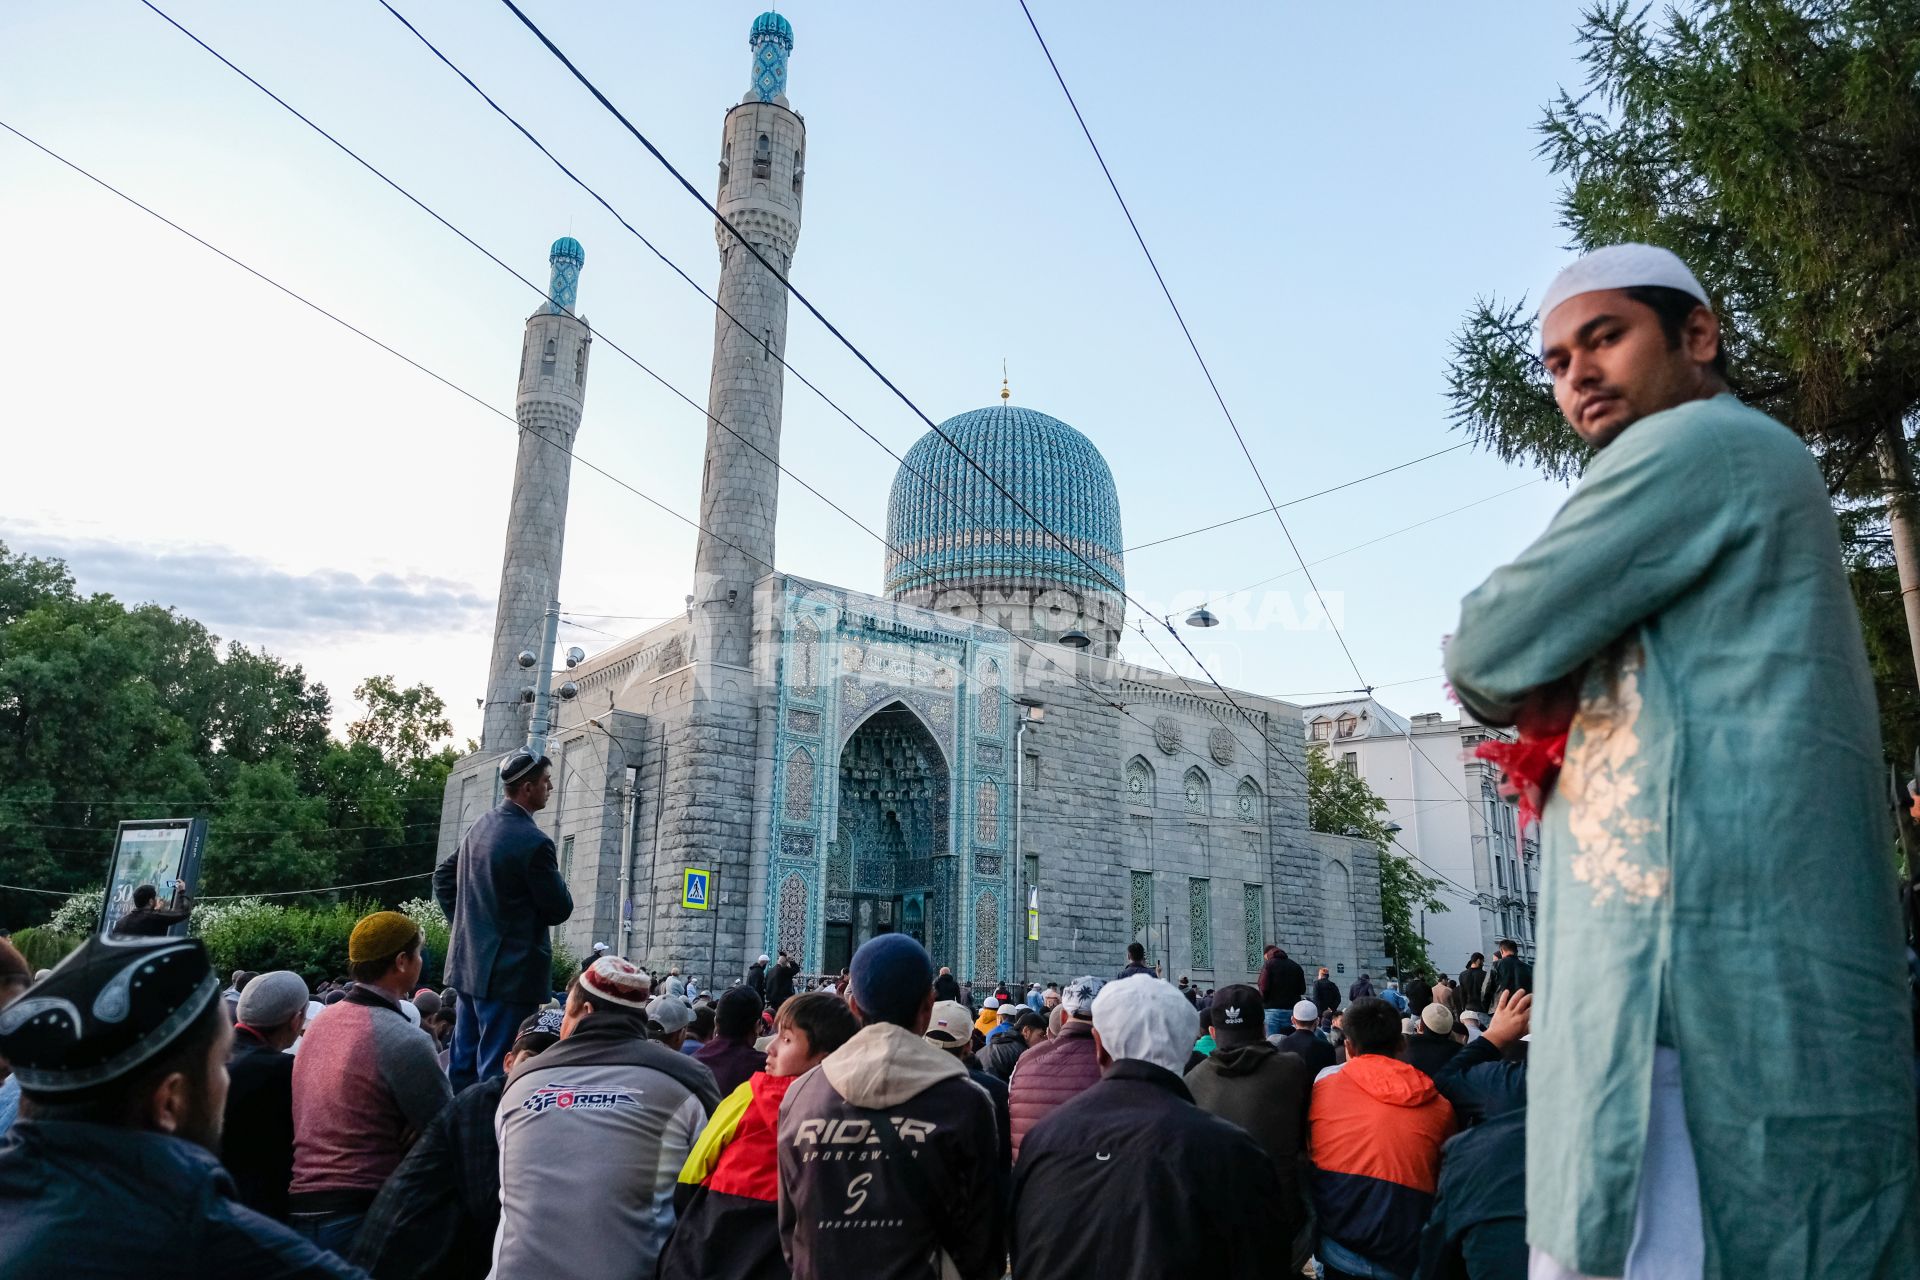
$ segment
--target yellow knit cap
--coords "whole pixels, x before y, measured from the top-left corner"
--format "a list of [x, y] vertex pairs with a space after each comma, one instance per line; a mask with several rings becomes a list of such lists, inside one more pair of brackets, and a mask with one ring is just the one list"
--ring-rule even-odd
[[421, 932], [420, 926], [406, 915], [392, 911], [379, 911], [362, 918], [355, 926], [350, 936], [348, 954], [349, 964], [390, 959], [410, 947]]

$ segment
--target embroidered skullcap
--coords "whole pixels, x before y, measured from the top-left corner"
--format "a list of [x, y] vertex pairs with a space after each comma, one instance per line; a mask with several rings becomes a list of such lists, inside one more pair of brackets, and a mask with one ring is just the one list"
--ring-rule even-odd
[[1197, 1029], [1196, 1011], [1175, 986], [1147, 973], [1106, 983], [1093, 1002], [1093, 1025], [1107, 1054], [1114, 1059], [1132, 1059], [1148, 1062], [1175, 1074], [1181, 1074], [1194, 1045]]
[[1320, 1009], [1313, 1001], [1304, 999], [1295, 1003], [1292, 1012], [1292, 1021], [1298, 1025], [1305, 1026], [1317, 1023], [1320, 1017]]
[[1691, 270], [1670, 250], [1646, 244], [1628, 243], [1596, 249], [1559, 271], [1543, 296], [1537, 315], [1544, 321], [1560, 304], [1577, 295], [1595, 291], [1650, 286], [1671, 288], [1692, 296], [1708, 308], [1713, 305]]
[[378, 911], [365, 916], [356, 924], [349, 937], [348, 956], [350, 964], [387, 960], [410, 948], [422, 932], [420, 926], [406, 915], [392, 911]]
[[1421, 1020], [1428, 1031], [1441, 1036], [1450, 1035], [1454, 1028], [1455, 1019], [1450, 1009], [1445, 1004], [1431, 1003], [1421, 1012]]
[[271, 1029], [283, 1026], [308, 1007], [309, 993], [305, 980], [298, 974], [291, 971], [281, 970], [260, 974], [249, 983], [239, 999], [236, 1012], [237, 1020], [256, 1029]]
[[543, 755], [535, 755], [523, 749], [513, 752], [501, 760], [499, 767], [499, 776], [503, 784], [511, 785], [529, 776], [539, 768], [550, 764], [549, 758]]
[[1105, 980], [1088, 974], [1068, 983], [1061, 995], [1061, 1006], [1072, 1016], [1083, 1018], [1091, 1017], [1093, 1002], [1105, 984]]
[[532, 1034], [548, 1034], [558, 1037], [564, 1020], [564, 1011], [559, 1009], [545, 1009], [530, 1015], [519, 1024], [516, 1033], [516, 1039]]
[[1247, 984], [1230, 984], [1216, 990], [1212, 997], [1208, 1019], [1218, 1043], [1223, 1045], [1251, 1043], [1264, 1037], [1264, 1005], [1257, 987]]
[[643, 1011], [647, 1009], [651, 986], [649, 976], [622, 957], [602, 956], [594, 961], [580, 976], [579, 983], [583, 995], [596, 1004], [605, 1003]]
[[199, 940], [181, 938], [110, 940], [93, 936], [0, 1013], [0, 1056], [9, 1062], [23, 1089], [31, 1093], [56, 1094], [91, 1089], [125, 1076], [169, 1050], [218, 996], [221, 985]]

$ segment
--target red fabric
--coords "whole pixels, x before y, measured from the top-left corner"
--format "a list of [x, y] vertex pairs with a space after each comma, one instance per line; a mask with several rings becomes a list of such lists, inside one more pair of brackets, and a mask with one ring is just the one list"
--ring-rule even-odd
[[1411, 1064], [1376, 1053], [1350, 1059], [1337, 1073], [1315, 1084], [1311, 1096], [1309, 1134], [1311, 1163], [1323, 1173], [1360, 1175], [1430, 1194], [1436, 1190], [1443, 1141], [1455, 1130], [1454, 1108], [1437, 1092], [1431, 1079]]
[[1539, 821], [1541, 811], [1555, 784], [1564, 759], [1568, 740], [1567, 729], [1545, 736], [1533, 736], [1524, 731], [1513, 743], [1489, 738], [1474, 749], [1475, 757], [1492, 763], [1501, 773], [1500, 793], [1517, 802], [1522, 832]]
[[706, 1185], [712, 1191], [770, 1202], [777, 1200], [778, 1176], [776, 1140], [779, 1121], [779, 1105], [797, 1076], [772, 1076], [762, 1071], [751, 1076], [752, 1099], [737, 1126], [733, 1137], [722, 1152]]
[[1070, 1018], [1053, 1039], [1047, 1040], [1021, 1054], [1009, 1084], [1009, 1108], [1012, 1155], [1017, 1162], [1020, 1145], [1031, 1128], [1060, 1105], [1078, 1096], [1101, 1079], [1102, 1074], [1092, 1036], [1092, 1023]]

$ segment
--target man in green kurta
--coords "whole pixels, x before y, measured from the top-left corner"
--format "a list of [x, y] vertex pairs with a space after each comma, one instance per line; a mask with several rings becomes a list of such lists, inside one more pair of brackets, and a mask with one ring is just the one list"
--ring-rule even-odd
[[1650, 1275], [1911, 1280], [1920, 1274], [1920, 1220], [1908, 1005], [1875, 698], [1828, 495], [1815, 461], [1792, 431], [1727, 393], [1716, 319], [1694, 275], [1668, 251], [1629, 244], [1592, 253], [1561, 273], [1541, 304], [1542, 356], [1563, 415], [1599, 453], [1541, 538], [1467, 597], [1446, 657], [1460, 701], [1483, 721], [1541, 735], [1568, 729], [1564, 766], [1544, 807], [1540, 947], [1529, 1071], [1527, 1207], [1535, 1277]]

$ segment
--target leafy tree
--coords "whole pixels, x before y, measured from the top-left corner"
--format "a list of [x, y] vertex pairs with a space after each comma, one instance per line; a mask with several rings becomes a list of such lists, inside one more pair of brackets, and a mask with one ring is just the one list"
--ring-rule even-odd
[[442, 698], [426, 684], [417, 684], [401, 691], [389, 675], [370, 676], [354, 689], [354, 697], [366, 705], [366, 714], [348, 727], [349, 742], [370, 744], [401, 768], [413, 768], [437, 752], [435, 745], [450, 737], [453, 729]]
[[1380, 869], [1380, 899], [1387, 952], [1403, 973], [1433, 970], [1424, 939], [1416, 927], [1416, 912], [1440, 913], [1450, 908], [1435, 895], [1443, 881], [1423, 874], [1410, 857], [1398, 851], [1388, 827], [1386, 804], [1359, 775], [1332, 764], [1325, 749], [1316, 746], [1308, 751], [1308, 819], [1311, 830], [1369, 840], [1378, 850]]
[[[1867, 569], [1892, 568], [1903, 587], [1920, 586], [1920, 522], [1916, 522], [1912, 434], [1920, 408], [1920, 66], [1920, 0], [1688, 0], [1660, 12], [1607, 0], [1585, 13], [1576, 33], [1587, 78], [1583, 91], [1561, 91], [1540, 122], [1541, 154], [1566, 181], [1559, 203], [1560, 219], [1578, 250], [1634, 239], [1669, 246], [1681, 255], [1717, 301], [1735, 392], [1799, 431], [1820, 460], [1840, 507], [1862, 514], [1852, 527], [1872, 541]], [[1526, 303], [1483, 299], [1470, 311], [1456, 337], [1448, 390], [1454, 423], [1501, 456], [1563, 479], [1583, 470], [1590, 452], [1558, 414], [1539, 364], [1533, 319]], [[1920, 664], [1920, 591], [1905, 603], [1903, 649], [1892, 669], [1910, 696]]]
[[210, 896], [283, 892], [291, 888], [332, 885], [335, 862], [324, 797], [304, 794], [290, 761], [276, 757], [262, 762], [235, 764], [224, 801], [211, 820], [201, 865], [202, 889]]

